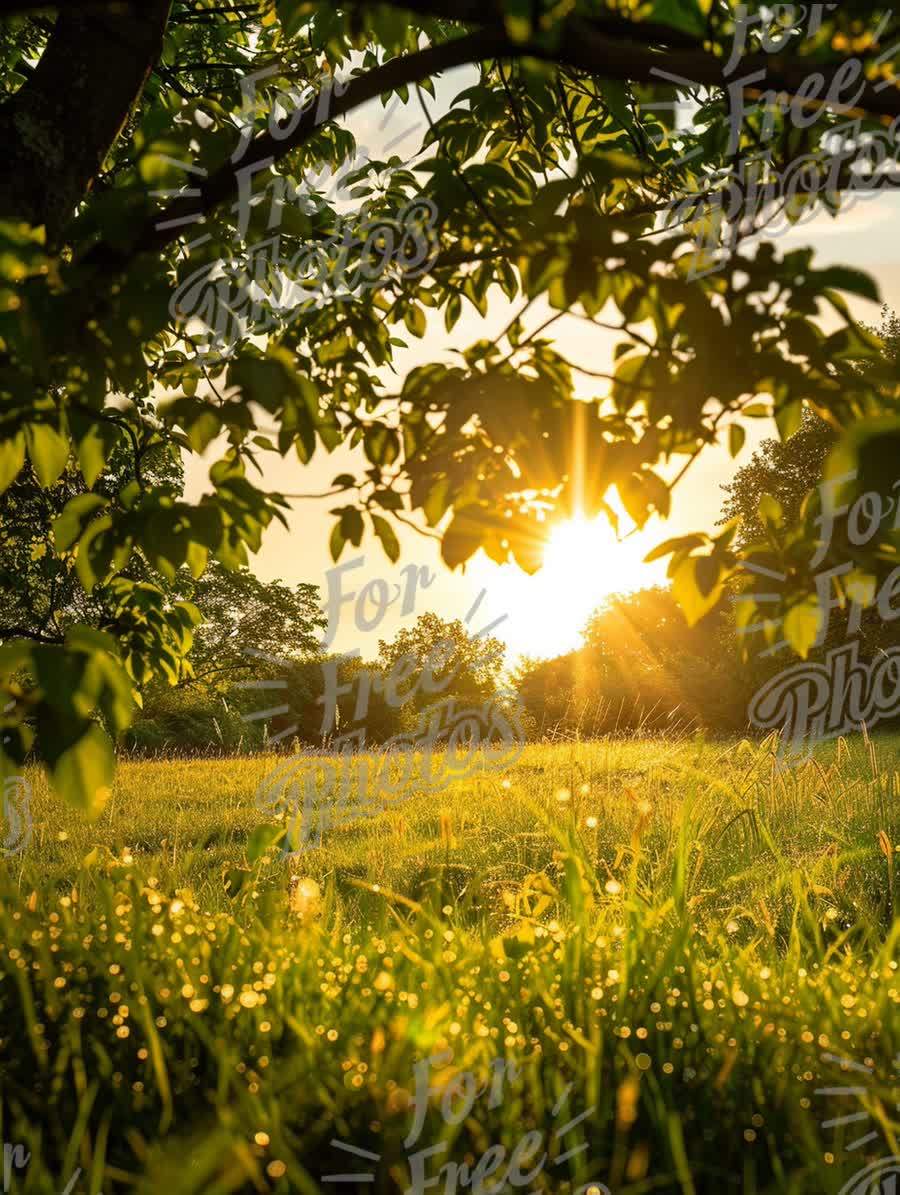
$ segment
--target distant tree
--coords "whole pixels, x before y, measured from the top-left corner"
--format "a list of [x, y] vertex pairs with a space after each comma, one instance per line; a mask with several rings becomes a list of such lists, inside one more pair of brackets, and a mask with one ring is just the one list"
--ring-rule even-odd
[[264, 582], [248, 569], [228, 570], [213, 561], [200, 579], [185, 581], [183, 594], [198, 606], [205, 620], [196, 628], [191, 655], [194, 671], [193, 682], [226, 687], [241, 675], [274, 669], [284, 671], [287, 662], [297, 662], [319, 654], [327, 621], [322, 612], [318, 585], [300, 582], [292, 588], [279, 580]]
[[726, 495], [718, 524], [723, 524], [737, 516], [741, 521], [735, 543], [740, 549], [759, 537], [764, 528], [758, 513], [760, 499], [769, 494], [780, 502], [787, 523], [797, 522], [801, 506], [808, 493], [819, 485], [822, 479], [826, 460], [837, 439], [834, 430], [811, 410], [805, 409], [800, 429], [786, 440], [765, 439], [746, 465], [738, 469], [732, 482], [721, 487]]
[[[29, 462], [0, 497], [0, 642], [16, 636], [51, 643], [63, 642], [67, 628], [77, 622], [119, 633], [117, 588], [97, 584], [88, 594], [78, 580], [77, 554], [53, 551], [60, 530], [57, 521], [70, 499], [89, 493], [81, 468], [73, 458], [53, 487], [41, 487]], [[183, 673], [181, 682], [225, 683], [237, 673], [259, 671], [261, 657], [252, 652], [296, 661], [316, 652], [326, 625], [316, 585], [302, 583], [292, 589], [279, 581], [263, 582], [247, 569], [228, 570], [214, 560], [198, 580], [184, 568], [173, 578], [163, 577], [141, 553], [134, 553], [122, 575], [136, 583], [150, 583], [170, 601], [190, 601], [199, 608], [204, 620], [194, 631], [189, 658], [194, 670]], [[181, 497], [185, 475], [177, 445], [159, 442], [144, 449], [137, 460], [131, 442], [123, 440], [113, 448], [108, 463], [89, 491], [106, 502], [88, 514], [88, 521], [126, 503], [138, 470], [142, 481], [174, 499]]]
[[[180, 572], [176, 586], [179, 597], [195, 603], [204, 620], [196, 627], [190, 655], [192, 670], [175, 688], [158, 680], [148, 685], [142, 708], [127, 739], [130, 745], [156, 750], [251, 749], [287, 729], [286, 747], [295, 736], [307, 742], [317, 741], [321, 710], [314, 702], [321, 691], [320, 642], [327, 623], [321, 611], [318, 586], [304, 582], [291, 587], [279, 580], [264, 582], [246, 568], [232, 571], [213, 561], [198, 581]], [[253, 716], [267, 710], [279, 710], [261, 719]]]
[[[77, 553], [56, 551], [62, 513], [71, 500], [87, 495], [94, 509], [86, 508], [87, 522], [125, 505], [137, 477], [174, 501], [182, 495], [184, 475], [179, 446], [167, 441], [136, 445], [124, 436], [113, 445], [106, 465], [89, 490], [80, 463], [71, 458], [54, 486], [41, 487], [29, 462], [0, 497], [0, 642], [21, 637], [42, 643], [63, 643], [68, 628], [79, 623], [114, 634], [127, 654], [135, 627], [120, 615], [122, 581], [130, 585], [131, 608], [142, 596], [147, 618], [153, 619], [159, 607], [196, 606], [203, 621], [195, 626], [186, 665], [176, 671], [174, 662], [149, 675], [135, 669], [131, 678], [144, 700], [128, 740], [129, 744], [173, 750], [236, 745], [243, 734], [248, 743], [261, 734], [261, 726], [241, 722], [241, 713], [253, 705], [254, 693], [233, 690], [235, 680], [270, 680], [286, 671], [274, 658], [298, 661], [315, 654], [325, 626], [316, 585], [300, 584], [292, 588], [279, 581], [264, 583], [246, 568], [230, 571], [214, 560], [198, 580], [183, 568], [174, 579], [163, 576], [140, 551], [134, 553], [122, 573], [109, 585], [97, 585], [88, 593], [79, 580]], [[170, 688], [173, 680], [190, 693]]]
[[666, 726], [674, 719], [706, 726], [720, 726], [730, 699], [723, 689], [721, 671], [735, 655], [724, 641], [729, 627], [729, 603], [720, 600], [700, 621], [690, 626], [670, 588], [658, 586], [623, 595], [612, 595], [589, 620], [584, 630], [585, 652], [602, 670], [601, 689], [611, 696], [631, 698], [634, 708], [631, 721], [646, 719], [650, 726]]
[[[460, 707], [478, 706], [497, 691], [503, 660], [504, 645], [494, 637], [479, 639], [469, 633], [460, 621], [445, 621], [432, 612], [421, 615], [413, 626], [401, 629], [392, 641], [381, 641], [376, 661], [311, 654], [279, 671], [279, 665], [257, 660], [261, 675], [286, 678], [286, 685], [269, 704], [289, 707], [271, 717], [269, 733], [288, 749], [295, 738], [306, 744], [324, 744], [363, 731], [365, 744], [381, 744], [400, 734], [416, 730], [422, 711], [447, 698], [455, 699]], [[336, 708], [327, 713], [325, 672], [333, 669], [337, 687]], [[264, 695], [248, 689], [241, 698], [247, 710]], [[287, 652], [272, 644], [271, 654], [285, 658]]]
[[611, 660], [622, 659], [624, 653], [629, 661], [657, 655], [662, 651], [670, 652], [690, 641], [700, 644], [706, 641], [712, 617], [690, 628], [669, 587], [653, 586], [632, 593], [610, 595], [590, 617], [582, 634], [587, 648], [603, 652]]
[[[782, 507], [785, 523], [790, 526], [799, 520], [800, 510], [806, 496], [821, 483], [827, 458], [839, 439], [834, 428], [809, 408], [804, 408], [800, 428], [786, 440], [765, 439], [746, 465], [738, 469], [732, 482], [721, 487], [726, 495], [718, 525], [722, 525], [738, 515], [742, 520], [735, 542], [738, 550], [759, 537], [763, 528], [758, 512], [760, 499], [766, 494], [776, 498]], [[892, 362], [900, 362], [900, 317], [886, 306], [882, 308], [880, 324], [866, 328], [884, 342], [886, 358]], [[872, 363], [863, 363], [858, 367], [861, 373], [871, 372]]]
[[[379, 641], [378, 664], [385, 675], [393, 673], [403, 693], [416, 687], [416, 694], [403, 708], [412, 716], [446, 696], [455, 697], [460, 703], [473, 705], [482, 702], [496, 692], [503, 664], [504, 644], [494, 636], [479, 638], [469, 632], [460, 620], [448, 621], [429, 611], [419, 616], [413, 626], [401, 629], [391, 642]], [[425, 684], [432, 676], [437, 692], [430, 692]], [[400, 684], [399, 677], [410, 676]], [[431, 675], [422, 676], [428, 668]]]
[[745, 723], [746, 697], [745, 675], [732, 667], [735, 656], [727, 602], [721, 602], [694, 626], [690, 626], [670, 589], [654, 586], [634, 593], [610, 596], [586, 623], [583, 647], [551, 660], [521, 662], [514, 679], [531, 724], [539, 734], [576, 733], [587, 736], [632, 730], [657, 731], [697, 725], [717, 730], [741, 730]]
[[[858, 640], [861, 659], [872, 659], [876, 653], [897, 642], [896, 628], [882, 620], [874, 604], [863, 609], [858, 624], [850, 602], [831, 612], [823, 635], [815, 602], [808, 602], [804, 590], [818, 586], [815, 578], [856, 558], [848, 533], [846, 500], [824, 547], [829, 555], [816, 561], [814, 551], [821, 506], [826, 490], [821, 487], [829, 472], [828, 458], [840, 441], [832, 426], [806, 407], [800, 429], [785, 441], [768, 438], [723, 489], [726, 494], [720, 524], [738, 516], [741, 521], [733, 544], [750, 568], [733, 573], [725, 585], [730, 597], [746, 596], [734, 609], [741, 624], [752, 632], [743, 631], [742, 654], [747, 661], [753, 654], [751, 644], [766, 640], [750, 673], [757, 678], [787, 666], [779, 644], [782, 637], [790, 638], [788, 615], [798, 624], [797, 610], [806, 611], [807, 640], [802, 656], [817, 659], [849, 639]], [[881, 361], [860, 360], [853, 365], [858, 374], [871, 375], [878, 385], [888, 385], [900, 362], [900, 318], [885, 305], [878, 325], [865, 329], [882, 340]], [[783, 582], [762, 586], [770, 592], [777, 591], [781, 598], [776, 606], [769, 595], [756, 600], [758, 566], [768, 570], [768, 577], [781, 576]], [[759, 509], [764, 495], [775, 499], [778, 506]], [[887, 556], [881, 566], [881, 581], [890, 565]], [[846, 467], [839, 467], [831, 473], [845, 474]], [[880, 581], [874, 573], [871, 579], [876, 589]]]
[[[897, 363], [900, 359], [900, 316], [886, 304], [881, 307], [879, 324], [873, 325], [861, 324], [865, 330], [874, 334], [882, 340], [884, 345], [884, 354], [889, 362]], [[870, 373], [875, 365], [870, 361], [864, 361], [857, 367], [862, 374]]]

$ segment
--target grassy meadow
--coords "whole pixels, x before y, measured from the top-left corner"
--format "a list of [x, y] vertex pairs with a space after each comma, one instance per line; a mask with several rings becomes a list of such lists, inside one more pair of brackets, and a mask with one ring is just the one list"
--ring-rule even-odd
[[[775, 768], [771, 745], [645, 739], [530, 746], [507, 771], [481, 771], [437, 794], [418, 793], [373, 817], [346, 822], [293, 858], [261, 848], [254, 794], [275, 758], [122, 762], [106, 809], [93, 824], [57, 800], [34, 772], [31, 843], [0, 867], [0, 1078], [5, 1191], [143, 1193], [472, 1191], [496, 1195], [503, 1189], [542, 1192], [837, 1192], [867, 1165], [900, 1153], [900, 920], [900, 739], [858, 737], [820, 748], [816, 761], [787, 772]], [[416, 1075], [428, 1074], [431, 1097], [421, 1100]], [[15, 1143], [31, 1154], [27, 1165], [16, 1165]]]

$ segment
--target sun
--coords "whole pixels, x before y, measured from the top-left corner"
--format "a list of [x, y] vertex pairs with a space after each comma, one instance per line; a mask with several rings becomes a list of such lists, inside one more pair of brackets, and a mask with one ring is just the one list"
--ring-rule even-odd
[[606, 517], [591, 521], [580, 515], [558, 523], [551, 533], [544, 552], [543, 568], [551, 572], [566, 572], [577, 568], [585, 559], [587, 548], [594, 549], [593, 557], [604, 556], [616, 546], [615, 535]]
[[508, 617], [499, 633], [506, 641], [510, 656], [550, 657], [578, 648], [582, 641], [581, 632], [593, 612], [610, 594], [630, 592], [664, 582], [666, 568], [661, 562], [645, 565], [644, 558], [659, 538], [649, 534], [617, 535], [606, 516], [589, 519], [580, 515], [556, 524], [548, 539], [540, 571], [530, 576], [513, 564], [497, 566], [482, 558], [477, 579], [487, 587], [494, 606], [500, 605]]
[[619, 538], [605, 515], [589, 520], [583, 516], [577, 516], [559, 524], [551, 534], [546, 547], [541, 575], [556, 604], [582, 627], [599, 604], [612, 594], [631, 592], [654, 583], [656, 579], [654, 571], [643, 562], [648, 550], [644, 537]]

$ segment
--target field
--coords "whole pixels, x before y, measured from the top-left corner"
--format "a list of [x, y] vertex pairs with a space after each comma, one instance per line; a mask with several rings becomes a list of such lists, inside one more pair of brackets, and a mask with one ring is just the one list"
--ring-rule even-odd
[[0, 1060], [5, 1190], [54, 1193], [399, 1192], [748, 1192], [869, 1192], [853, 1176], [900, 1153], [900, 982], [897, 975], [900, 848], [900, 740], [854, 738], [822, 749], [815, 764], [779, 772], [768, 744], [648, 740], [532, 746], [505, 772], [482, 771], [437, 794], [419, 793], [374, 817], [348, 821], [290, 860], [267, 842], [253, 796], [274, 758], [122, 762], [107, 808], [93, 825], [55, 799], [35, 772], [31, 842], [0, 869]]

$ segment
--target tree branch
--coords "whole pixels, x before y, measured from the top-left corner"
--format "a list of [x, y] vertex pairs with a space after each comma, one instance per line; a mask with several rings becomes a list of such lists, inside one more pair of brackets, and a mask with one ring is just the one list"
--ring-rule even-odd
[[[160, 212], [145, 227], [132, 253], [159, 251], [180, 237], [187, 221], [195, 228], [197, 212], [206, 214], [237, 193], [240, 176], [274, 163], [306, 142], [321, 126], [321, 102], [305, 111], [290, 135], [278, 137], [268, 131], [254, 139], [243, 156], [236, 162], [229, 161], [198, 187], [201, 196], [177, 198]], [[374, 98], [451, 68], [492, 57], [498, 49], [509, 47], [508, 40], [503, 32], [473, 33], [412, 54], [399, 56], [349, 82], [342, 95], [336, 95], [333, 83], [327, 84], [331, 92], [327, 108], [327, 120], [333, 121]], [[86, 258], [92, 263], [110, 254], [99, 247]], [[127, 256], [120, 264], [128, 264]]]
[[[541, 44], [512, 42], [501, 28], [471, 33], [412, 54], [401, 55], [350, 81], [342, 95], [331, 94], [327, 118], [334, 121], [377, 96], [458, 66], [496, 58], [530, 56], [574, 67], [595, 76], [627, 81], [652, 82], [660, 78], [659, 71], [702, 85], [726, 87], [747, 75], [763, 70], [766, 78], [754, 81], [755, 92], [767, 88], [792, 95], [807, 81], [811, 63], [799, 57], [758, 54], [743, 59], [732, 76], [725, 76], [723, 59], [703, 50], [659, 51], [636, 39], [644, 31], [649, 38], [663, 35], [655, 26], [629, 22], [616, 22], [617, 29], [626, 24], [634, 36], [610, 36], [597, 30], [597, 23], [573, 16], [564, 21], [557, 45], [552, 50]], [[195, 227], [197, 214], [205, 215], [237, 193], [240, 174], [272, 164], [307, 141], [319, 127], [318, 105], [306, 111], [289, 135], [278, 137], [269, 132], [257, 136], [239, 162], [227, 162], [199, 187], [200, 198], [176, 198], [146, 226], [132, 253], [157, 252], [179, 238], [188, 221]], [[866, 82], [858, 106], [872, 114], [900, 116], [900, 91], [895, 88], [880, 90]], [[414, 10], [459, 19], [459, 12], [441, 0], [422, 0], [411, 5]], [[126, 266], [132, 257], [115, 254], [107, 247], [100, 246], [89, 255], [88, 261]], [[821, 68], [826, 89], [841, 68], [839, 64]], [[476, 5], [468, 3], [461, 6], [467, 11]]]
[[[594, 13], [590, 18], [582, 18], [592, 29], [614, 36], [635, 36], [660, 45], [692, 49], [702, 48], [705, 39], [658, 21], [635, 21], [611, 11]], [[437, 17], [470, 25], [504, 28], [508, 10], [496, 0], [401, 0], [396, 6], [421, 16]], [[348, 0], [348, 7], [362, 6], [366, 0]]]
[[16, 639], [25, 639], [35, 642], [50, 644], [58, 644], [62, 642], [62, 637], [50, 637], [29, 627], [22, 626], [16, 627], [0, 627], [0, 644]]

